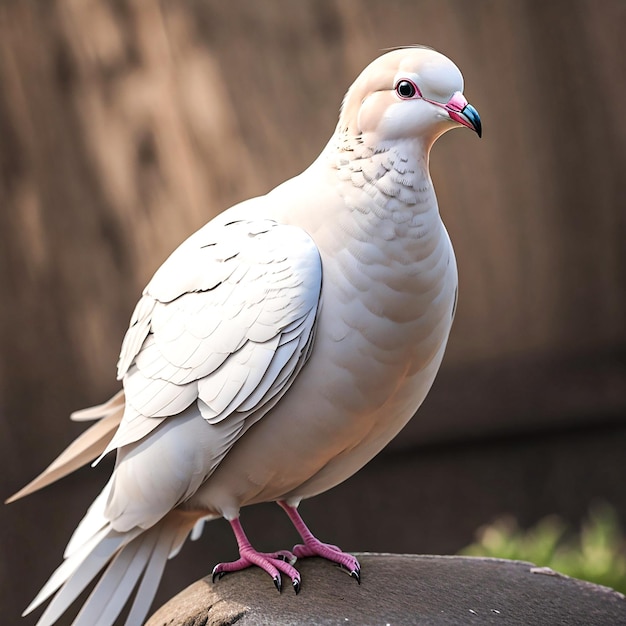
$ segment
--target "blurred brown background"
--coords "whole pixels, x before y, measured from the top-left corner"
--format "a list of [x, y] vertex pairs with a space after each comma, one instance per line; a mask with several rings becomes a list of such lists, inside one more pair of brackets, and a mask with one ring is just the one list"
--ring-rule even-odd
[[[332, 133], [343, 93], [361, 69], [386, 47], [415, 43], [430, 44], [455, 60], [465, 74], [467, 97], [481, 113], [485, 133], [481, 142], [470, 132], [452, 131], [436, 144], [431, 162], [441, 210], [457, 252], [461, 284], [459, 310], [442, 371], [419, 415], [385, 453], [341, 487], [303, 504], [304, 515], [321, 537], [353, 550], [451, 554], [471, 541], [476, 528], [504, 511], [515, 514], [524, 526], [554, 512], [577, 524], [595, 498], [609, 501], [626, 521], [626, 367], [626, 224], [626, 4], [621, 0], [483, 0], [246, 2], [242, 0], [189, 2], [59, 0], [47, 2], [3, 2], [0, 8], [0, 426], [0, 493], [7, 497], [40, 471], [82, 428], [66, 419], [71, 410], [103, 401], [119, 387], [113, 376], [119, 347], [134, 304], [151, 274], [178, 243], [217, 212], [246, 197], [262, 193], [310, 164]], [[111, 470], [106, 462], [9, 507], [1, 507], [0, 603], [3, 623], [35, 624], [32, 617], [19, 622], [18, 615], [60, 560], [66, 540]], [[236, 545], [225, 522], [218, 521], [169, 565], [158, 603], [209, 571], [216, 561], [235, 557]], [[243, 520], [258, 548], [288, 548], [296, 538], [278, 507], [267, 505], [243, 511]]]

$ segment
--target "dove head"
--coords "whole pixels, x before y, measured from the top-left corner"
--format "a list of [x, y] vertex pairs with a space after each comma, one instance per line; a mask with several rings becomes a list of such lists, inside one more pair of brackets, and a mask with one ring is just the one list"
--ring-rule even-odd
[[350, 88], [344, 100], [338, 126], [338, 132], [378, 143], [408, 139], [420, 139], [428, 148], [440, 135], [454, 127], [466, 126], [481, 136], [481, 122], [477, 111], [467, 101], [463, 95], [463, 77], [456, 65], [445, 56], [431, 49], [422, 47], [413, 47], [393, 50], [374, 60], [359, 76]]

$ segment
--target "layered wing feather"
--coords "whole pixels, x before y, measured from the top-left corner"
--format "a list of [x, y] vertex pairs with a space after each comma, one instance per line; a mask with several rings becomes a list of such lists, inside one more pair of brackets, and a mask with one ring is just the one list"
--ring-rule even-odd
[[118, 365], [118, 376], [124, 380], [126, 407], [120, 427], [104, 453], [139, 440], [167, 417], [178, 414], [195, 402], [204, 418], [214, 424], [235, 413], [250, 413], [259, 409], [284, 388], [303, 356], [312, 337], [321, 289], [321, 261], [315, 244], [301, 228], [279, 224], [271, 220], [260, 219], [208, 224], [179, 247], [157, 272], [146, 288], [136, 308], [123, 344]]

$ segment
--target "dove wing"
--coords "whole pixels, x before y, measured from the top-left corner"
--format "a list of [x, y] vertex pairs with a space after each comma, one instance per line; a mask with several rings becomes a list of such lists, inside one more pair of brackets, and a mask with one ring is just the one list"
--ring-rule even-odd
[[267, 219], [239, 219], [228, 222], [222, 219], [211, 222], [181, 245], [153, 276], [136, 308], [122, 346], [117, 375], [124, 381], [126, 407], [120, 426], [105, 452], [138, 441], [168, 417], [179, 414], [195, 402], [206, 422], [216, 424], [233, 415], [243, 419], [267, 407], [286, 390], [306, 359], [313, 335], [321, 288], [321, 262], [316, 245], [304, 230]]

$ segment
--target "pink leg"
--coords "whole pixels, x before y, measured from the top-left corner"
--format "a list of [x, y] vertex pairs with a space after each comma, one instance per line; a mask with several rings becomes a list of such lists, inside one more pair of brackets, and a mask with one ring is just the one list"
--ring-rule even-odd
[[212, 575], [213, 582], [220, 579], [224, 574], [241, 570], [253, 566], [258, 566], [271, 576], [276, 587], [280, 593], [282, 587], [281, 572], [290, 578], [295, 591], [299, 593], [301, 580], [299, 572], [293, 566], [297, 558], [290, 552], [285, 550], [272, 553], [260, 553], [253, 548], [244, 532], [238, 517], [230, 522], [239, 547], [240, 558], [233, 562], [217, 564], [213, 570]]
[[304, 543], [294, 546], [293, 551], [294, 555], [298, 558], [304, 558], [314, 556], [318, 556], [334, 562], [338, 564], [348, 571], [351, 576], [360, 584], [360, 565], [357, 559], [351, 555], [344, 552], [336, 546], [320, 542], [311, 532], [308, 528], [295, 507], [290, 506], [284, 501], [278, 501], [278, 503], [286, 512], [302, 539]]

